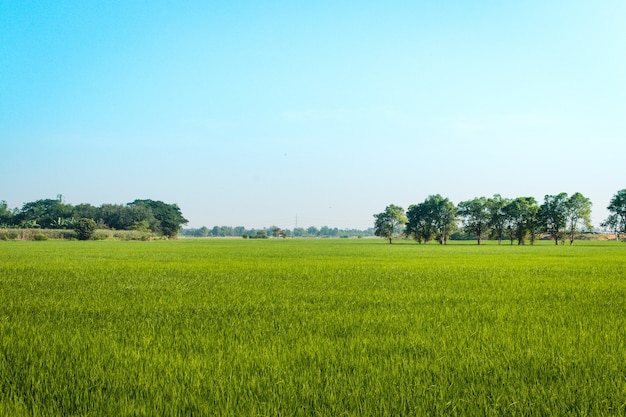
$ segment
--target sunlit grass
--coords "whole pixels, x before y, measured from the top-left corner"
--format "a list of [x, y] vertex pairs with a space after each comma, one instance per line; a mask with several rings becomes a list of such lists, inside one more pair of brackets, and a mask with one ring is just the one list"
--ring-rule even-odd
[[146, 242], [0, 242], [0, 415], [147, 415], [355, 415], [626, 415], [626, 245], [620, 243], [579, 242], [573, 247], [543, 243], [533, 246], [451, 244], [444, 246], [399, 242], [389, 245], [382, 240], [233, 240], [226, 239]]

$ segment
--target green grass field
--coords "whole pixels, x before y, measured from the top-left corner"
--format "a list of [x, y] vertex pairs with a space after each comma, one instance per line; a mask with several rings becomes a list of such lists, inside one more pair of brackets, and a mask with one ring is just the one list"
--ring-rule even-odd
[[597, 416], [626, 415], [626, 244], [615, 242], [577, 242], [571, 247], [542, 242], [535, 246], [454, 243], [444, 246], [400, 242], [390, 245], [379, 239], [253, 240], [214, 239], [146, 242], [0, 241], [0, 416], [364, 416], [453, 416]]

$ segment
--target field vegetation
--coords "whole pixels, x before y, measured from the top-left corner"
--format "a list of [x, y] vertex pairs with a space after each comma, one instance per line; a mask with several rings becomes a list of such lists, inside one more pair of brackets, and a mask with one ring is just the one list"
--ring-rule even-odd
[[556, 416], [626, 415], [626, 245], [620, 242], [585, 242], [563, 246], [540, 241], [533, 246], [501, 245], [487, 241], [480, 245], [458, 242], [418, 245], [400, 240], [390, 246], [380, 239], [235, 239], [184, 239], [173, 241], [1, 241], [0, 245], [0, 415], [15, 416], [214, 416], [365, 416], [431, 415]]

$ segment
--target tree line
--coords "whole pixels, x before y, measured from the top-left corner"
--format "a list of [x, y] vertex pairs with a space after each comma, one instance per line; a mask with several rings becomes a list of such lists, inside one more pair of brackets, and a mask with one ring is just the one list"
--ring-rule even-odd
[[64, 202], [60, 194], [56, 199], [43, 199], [32, 202], [25, 203], [21, 209], [10, 209], [5, 201], [0, 201], [0, 227], [11, 228], [71, 229], [76, 231], [79, 239], [88, 239], [95, 229], [134, 230], [147, 231], [160, 235], [172, 238], [177, 236], [182, 226], [188, 222], [183, 216], [180, 209], [177, 205], [148, 199], [138, 199], [124, 205], [118, 204], [103, 204], [98, 207], [88, 204], [71, 205]]
[[[453, 232], [459, 229], [465, 233], [474, 237], [479, 245], [488, 237], [496, 239], [499, 245], [505, 237], [523, 246], [528, 239], [532, 245], [540, 235], [547, 235], [557, 244], [567, 239], [573, 245], [577, 233], [592, 230], [591, 219], [591, 200], [577, 192], [570, 196], [566, 193], [545, 196], [542, 204], [538, 203], [534, 197], [520, 197], [509, 199], [497, 194], [490, 198], [479, 197], [456, 204], [438, 194], [429, 196], [424, 202], [411, 205], [406, 211], [401, 207], [393, 204], [386, 207], [385, 211], [374, 215], [375, 220], [374, 227], [375, 235], [386, 238], [391, 244], [393, 239], [401, 234], [423, 244], [435, 239], [441, 244], [446, 244]], [[620, 234], [626, 233], [626, 189], [617, 192], [613, 197], [608, 207], [610, 215], [601, 225], [615, 233], [619, 241]]]
[[257, 229], [253, 228], [249, 229], [243, 226], [215, 226], [210, 229], [205, 226], [197, 229], [184, 229], [180, 231], [180, 236], [191, 237], [232, 237], [255, 238], [280, 237], [331, 237], [374, 236], [374, 229], [370, 228], [366, 230], [332, 228], [328, 226], [323, 226], [319, 228], [312, 226], [307, 228], [299, 227], [292, 229], [285, 229], [273, 226]]

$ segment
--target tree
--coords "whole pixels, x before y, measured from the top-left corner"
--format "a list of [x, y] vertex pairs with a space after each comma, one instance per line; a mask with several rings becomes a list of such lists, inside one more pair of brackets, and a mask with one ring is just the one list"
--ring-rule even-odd
[[455, 206], [448, 198], [444, 198], [439, 194], [429, 197], [426, 201], [427, 205], [432, 216], [432, 219], [437, 238], [440, 244], [447, 244], [450, 235], [457, 227], [457, 211]]
[[567, 203], [568, 197], [567, 193], [561, 193], [557, 195], [546, 195], [544, 198], [544, 202], [540, 207], [538, 215], [542, 229], [555, 241], [555, 245], [558, 245], [559, 239], [562, 239], [563, 235], [563, 231], [567, 225]]
[[392, 243], [392, 239], [400, 232], [400, 226], [406, 224], [407, 221], [404, 210], [402, 207], [391, 204], [392, 205], [387, 206], [384, 212], [374, 215], [375, 219], [375, 235], [388, 239], [390, 244]]
[[488, 208], [488, 202], [486, 198], [482, 197], [460, 202], [457, 207], [458, 214], [463, 220], [463, 227], [466, 233], [475, 235], [477, 239], [477, 244], [480, 245], [483, 237], [488, 230], [489, 226], [490, 214]]
[[496, 238], [499, 245], [501, 244], [507, 223], [507, 214], [505, 208], [510, 202], [510, 200], [502, 197], [496, 193], [493, 197], [487, 200], [487, 209], [489, 213], [489, 228], [490, 228], [492, 237]]
[[591, 219], [591, 210], [592, 204], [591, 200], [585, 197], [580, 193], [576, 191], [565, 203], [565, 214], [570, 244], [571, 246], [574, 242], [575, 235], [581, 225], [588, 230], [592, 230]]
[[99, 209], [91, 204], [78, 204], [72, 208], [72, 217], [77, 219], [84, 218], [88, 218], [96, 220], [99, 216]]
[[158, 222], [153, 215], [151, 210], [148, 206], [142, 205], [125, 205], [103, 204], [99, 209], [99, 221], [103, 224], [112, 229], [119, 230], [131, 230], [146, 221], [149, 229], [156, 233], [160, 233], [158, 226]]
[[615, 194], [611, 200], [607, 210], [611, 213], [607, 219], [601, 225], [610, 229], [615, 232], [617, 241], [620, 239], [620, 234], [626, 234], [626, 189], [622, 189]]
[[81, 218], [76, 221], [74, 228], [78, 240], [89, 240], [92, 236], [96, 228], [96, 223], [93, 219], [89, 218]]
[[280, 228], [276, 226], [272, 226], [270, 229], [272, 233], [272, 236], [276, 238], [283, 236], [283, 232]]
[[161, 201], [148, 200], [137, 200], [127, 205], [131, 207], [148, 207], [151, 213], [156, 222], [151, 224], [151, 230], [156, 233], [160, 233], [170, 238], [176, 237], [183, 224], [188, 224], [188, 220], [183, 217], [180, 208], [175, 204], [168, 204]]
[[440, 244], [446, 244], [450, 234], [457, 228], [457, 208], [447, 199], [438, 194], [429, 196], [424, 202], [417, 205], [410, 206], [407, 215], [407, 226], [406, 233], [419, 242], [427, 242], [434, 237], [438, 240]]
[[319, 231], [316, 226], [311, 226], [307, 228], [306, 231], [309, 236], [317, 236], [319, 235]]
[[410, 205], [407, 211], [407, 218], [406, 235], [411, 236], [419, 243], [426, 243], [432, 239], [435, 234], [433, 222], [426, 202]]
[[0, 227], [7, 226], [12, 226], [14, 222], [14, 218], [17, 210], [13, 210], [9, 209], [6, 201], [2, 200], [0, 203]]
[[64, 203], [60, 198], [56, 199], [43, 199], [32, 202], [25, 203], [20, 211], [16, 215], [17, 222], [23, 226], [30, 227], [37, 227], [57, 229], [67, 228], [73, 224], [72, 215], [72, 206]]
[[531, 235], [531, 244], [534, 244], [535, 234], [537, 227], [537, 216], [539, 209], [537, 202], [533, 197], [518, 197], [505, 206], [504, 210], [507, 215], [507, 223], [512, 244], [514, 238], [518, 240], [518, 245], [524, 245], [526, 236]]

